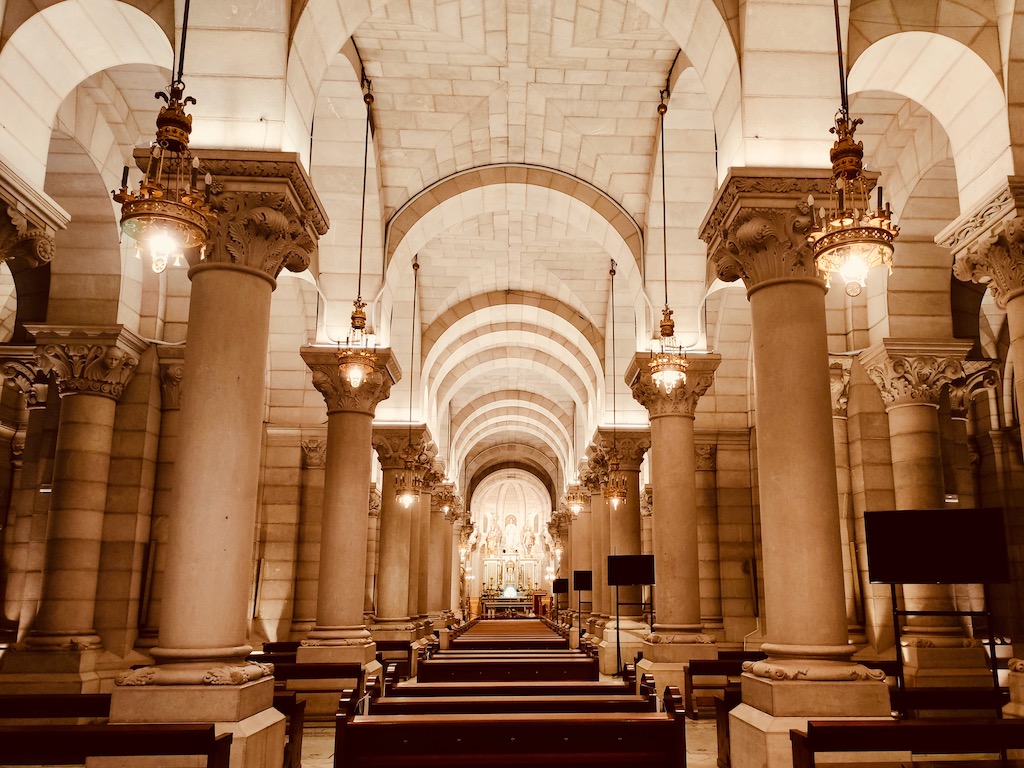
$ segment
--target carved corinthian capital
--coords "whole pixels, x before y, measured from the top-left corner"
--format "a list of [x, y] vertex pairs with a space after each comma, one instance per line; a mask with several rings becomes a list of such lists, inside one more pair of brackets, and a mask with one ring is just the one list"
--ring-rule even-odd
[[275, 279], [283, 268], [299, 273], [307, 268], [320, 236], [325, 234], [330, 224], [296, 153], [197, 150], [203, 166], [212, 175], [211, 204], [217, 215], [213, 222], [205, 263], [237, 264], [249, 267]]
[[833, 417], [846, 417], [847, 413], [850, 375], [853, 361], [853, 357], [846, 355], [835, 355], [829, 354], [830, 387]]
[[39, 325], [26, 328], [36, 336], [37, 344], [35, 354], [41, 369], [55, 377], [59, 395], [85, 394], [96, 395], [118, 400], [131, 377], [146, 346], [145, 342], [122, 326], [104, 327], [64, 327]]
[[434, 449], [426, 425], [420, 424], [411, 428], [398, 426], [378, 427], [373, 428], [372, 446], [377, 453], [383, 469], [403, 469], [407, 459], [412, 459], [416, 471], [421, 471], [431, 464], [431, 453]]
[[592, 465], [597, 462], [605, 466], [607, 473], [607, 467], [613, 459], [617, 458], [620, 471], [639, 471], [644, 455], [651, 445], [650, 430], [624, 429], [611, 430], [602, 428], [598, 433], [595, 441], [588, 452], [591, 456], [590, 460]]
[[310, 469], [323, 469], [326, 465], [326, 460], [327, 444], [326, 440], [319, 438], [311, 438], [302, 440], [301, 445], [304, 467]]
[[167, 411], [180, 409], [184, 368], [184, 362], [185, 346], [161, 346], [157, 348], [160, 370], [161, 401], [163, 410]]
[[708, 245], [708, 253], [718, 277], [728, 283], [741, 278], [749, 291], [768, 280], [818, 278], [812, 254], [806, 239], [814, 221], [812, 208], [807, 204], [808, 194], [826, 200], [830, 175], [828, 171], [780, 169], [733, 168], [719, 192], [718, 197], [702, 226], [700, 236]]
[[378, 404], [389, 397], [392, 384], [401, 377], [389, 349], [376, 350], [377, 360], [372, 373], [366, 377], [359, 387], [353, 387], [339, 369], [336, 349], [307, 346], [300, 349], [300, 354], [312, 372], [312, 384], [324, 396], [328, 414], [344, 412], [362, 413], [373, 417]]
[[56, 231], [66, 228], [70, 216], [49, 198], [37, 190], [0, 160], [0, 262], [21, 257], [28, 266], [33, 267], [50, 262], [54, 251]]
[[971, 402], [978, 393], [987, 389], [997, 389], [1000, 383], [1000, 376], [999, 371], [995, 366], [997, 361], [991, 360], [972, 361], [963, 362], [963, 370], [964, 376], [951, 382], [948, 390], [952, 416], [956, 418], [965, 418]]
[[962, 362], [973, 343], [953, 340], [886, 339], [882, 343], [861, 354], [861, 361], [870, 377], [878, 386], [887, 409], [898, 406], [921, 404], [937, 406], [941, 389], [946, 384], [963, 376]]
[[972, 246], [963, 249], [956, 254], [953, 271], [957, 279], [988, 285], [998, 306], [1004, 309], [1010, 300], [1024, 293], [1024, 218], [1018, 217], [997, 222], [989, 229], [989, 235], [974, 242]]
[[714, 471], [716, 468], [717, 452], [717, 445], [704, 443], [695, 445], [695, 470], [700, 471]]
[[646, 408], [651, 419], [663, 416], [683, 416], [693, 418], [700, 397], [707, 392], [714, 380], [714, 373], [721, 361], [721, 356], [714, 354], [694, 355], [688, 359], [689, 364], [686, 373], [686, 382], [674, 388], [668, 395], [652, 381], [648, 364], [650, 356], [644, 353], [636, 353], [627, 370], [625, 379], [630, 385], [634, 399]]
[[35, 347], [6, 347], [0, 360], [0, 373], [3, 377], [5, 385], [17, 391], [25, 398], [26, 406], [29, 410], [45, 407], [49, 388], [49, 380], [46, 373], [35, 359]]

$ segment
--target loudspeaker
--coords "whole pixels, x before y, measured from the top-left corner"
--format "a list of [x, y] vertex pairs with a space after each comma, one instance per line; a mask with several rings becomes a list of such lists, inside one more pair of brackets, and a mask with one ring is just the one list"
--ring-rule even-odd
[[655, 584], [654, 565], [654, 555], [623, 555], [619, 556], [609, 555], [607, 571], [609, 586], [638, 585], [651, 585]]
[[998, 583], [1010, 581], [1007, 546], [1002, 509], [996, 508], [954, 508], [934, 510], [867, 511], [864, 515], [869, 578], [872, 583], [922, 584], [927, 583]]
[[569, 590], [569, 582], [568, 578], [557, 578], [553, 580], [552, 593], [555, 594], [568, 594]]
[[592, 571], [588, 570], [584, 571], [573, 571], [573, 585], [574, 591], [592, 591], [593, 587], [593, 582]]

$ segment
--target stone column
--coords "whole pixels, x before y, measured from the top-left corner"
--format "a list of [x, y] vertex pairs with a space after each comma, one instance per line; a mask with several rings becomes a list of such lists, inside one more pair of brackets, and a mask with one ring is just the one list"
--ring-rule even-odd
[[315, 627], [321, 541], [321, 528], [325, 482], [327, 441], [318, 437], [306, 437], [301, 441], [302, 459], [300, 518], [298, 532], [298, 560], [296, 564], [293, 609], [290, 636], [294, 638], [303, 638]]
[[140, 602], [140, 630], [135, 646], [144, 652], [157, 643], [159, 617], [164, 586], [169, 521], [173, 500], [173, 475], [179, 449], [178, 435], [185, 346], [159, 346], [157, 350], [160, 367], [161, 403], [160, 438], [157, 453], [157, 465], [150, 528], [148, 559], [148, 576]]
[[[861, 355], [861, 361], [870, 377], [880, 389], [888, 417], [896, 509], [943, 509], [945, 488], [938, 414], [940, 393], [943, 386], [963, 376], [962, 361], [972, 345], [971, 341], [907, 339], [887, 339]], [[964, 631], [954, 617], [908, 616], [902, 643], [906, 678], [911, 685], [980, 685], [988, 675], [982, 647], [965, 647]], [[908, 610], [945, 611], [954, 609], [951, 585], [909, 584], [903, 586], [904, 608]]]
[[371, 485], [369, 492], [369, 516], [367, 538], [365, 590], [363, 611], [366, 617], [372, 618], [375, 611], [375, 597], [379, 557], [380, 515], [382, 503], [381, 493], [376, 487]]
[[461, 605], [460, 582], [463, 546], [462, 535], [463, 524], [461, 516], [457, 516], [452, 519], [451, 536], [451, 544], [452, 554], [450, 568], [448, 602], [450, 610], [458, 616], [461, 612]]
[[857, 536], [854, 510], [847, 415], [850, 374], [853, 356], [829, 354], [829, 367], [834, 448], [836, 457], [836, 470], [847, 618], [850, 642], [861, 645], [868, 643], [863, 624], [858, 562], [856, 555]]
[[730, 713], [734, 767], [790, 765], [789, 729], [800, 719], [818, 716], [883, 716], [889, 713], [888, 695], [881, 677], [850, 661], [854, 648], [848, 644], [831, 411], [823, 279], [817, 274], [806, 238], [812, 224], [812, 212], [806, 202], [809, 193], [826, 200], [830, 171], [732, 168], [701, 229], [717, 277], [728, 282], [743, 279], [750, 301], [756, 399], [757, 447], [767, 631], [766, 661], [749, 664], [742, 680], [742, 704]]
[[189, 389], [181, 404], [175, 504], [171, 519], [158, 645], [151, 652], [158, 665], [134, 670], [121, 677], [111, 705], [111, 722], [166, 720], [168, 711], [183, 722], [192, 719], [217, 722], [220, 730], [234, 733], [232, 762], [237, 768], [275, 762], [284, 739], [284, 719], [272, 708], [273, 686], [269, 667], [246, 662], [249, 599], [252, 586], [253, 531], [256, 517], [262, 443], [271, 295], [281, 269], [304, 272], [327, 223], [305, 171], [294, 153], [199, 150], [200, 170], [212, 174], [211, 205], [216, 213], [204, 257], [191, 253], [191, 289], [184, 374]]
[[[441, 550], [433, 547], [434, 542], [431, 532], [433, 526], [432, 517], [438, 515], [443, 519], [443, 515], [434, 502], [434, 490], [444, 479], [444, 466], [435, 458], [431, 460], [429, 468], [422, 473], [423, 483], [421, 488], [418, 518], [419, 528], [418, 534], [413, 537], [418, 543], [419, 555], [417, 560], [416, 577], [416, 600], [418, 622], [421, 626], [421, 638], [430, 635], [434, 627], [433, 620], [435, 616], [431, 610], [431, 577], [439, 574]], [[439, 580], [435, 588], [441, 584]]]
[[694, 658], [717, 658], [717, 651], [712, 638], [701, 630], [700, 571], [694, 432], [694, 418], [699, 398], [712, 386], [714, 373], [721, 361], [720, 355], [695, 355], [689, 358], [686, 381], [667, 394], [652, 381], [647, 363], [650, 356], [638, 352], [627, 370], [626, 381], [631, 383], [633, 398], [647, 409], [651, 426], [651, 479], [655, 492], [652, 519], [652, 546], [655, 562], [657, 589], [656, 619], [652, 634], [644, 643], [644, 657], [653, 661], [679, 664]]
[[597, 464], [588, 461], [580, 470], [580, 484], [590, 495], [589, 507], [591, 518], [591, 558], [592, 584], [590, 616], [585, 618], [587, 628], [588, 642], [600, 643], [607, 618], [605, 599], [607, 588], [605, 576], [608, 534], [608, 516], [603, 491], [604, 476]]
[[570, 529], [571, 544], [573, 555], [571, 566], [572, 570], [569, 574], [570, 602], [571, 609], [575, 612], [574, 625], [579, 628], [579, 632], [575, 633], [577, 642], [582, 635], [588, 619], [588, 611], [582, 608], [581, 603], [585, 604], [592, 601], [593, 595], [592, 590], [577, 592], [574, 583], [576, 571], [593, 571], [592, 523], [593, 517], [591, 510], [591, 504], [588, 502], [583, 505], [579, 515], [575, 517]]
[[717, 444], [699, 443], [695, 445], [695, 464], [698, 524], [701, 618], [703, 633], [719, 640], [725, 640], [722, 591], [720, 524], [717, 494]]
[[391, 352], [386, 349], [375, 350], [376, 358], [373, 370], [358, 387], [353, 387], [339, 369], [337, 350], [308, 346], [301, 349], [301, 356], [311, 370], [313, 386], [323, 395], [327, 408], [327, 441], [316, 624], [303, 642], [298, 655], [298, 662], [357, 662], [365, 665], [373, 661], [375, 648], [363, 620], [372, 448], [372, 423], [377, 405], [388, 397], [398, 373], [391, 365]]
[[[382, 639], [416, 639], [416, 627], [410, 615], [410, 579], [413, 519], [417, 504], [407, 509], [396, 500], [395, 489], [397, 477], [407, 471], [419, 472], [417, 465], [419, 455], [426, 458], [425, 446], [427, 439], [425, 427], [419, 424], [410, 431], [407, 427], [374, 428], [373, 445], [380, 460], [383, 475], [379, 546], [381, 554], [377, 587], [377, 610], [374, 623], [370, 628], [372, 637]], [[412, 469], [408, 469], [409, 462], [413, 463]]]
[[[1010, 344], [1009, 358], [1024, 361], [1024, 177], [1011, 176], [1003, 186], [973, 209], [966, 211], [935, 238], [936, 243], [950, 248], [954, 257], [953, 274], [960, 280], [988, 284], [997, 305], [1006, 310]], [[1015, 376], [1012, 396], [1018, 413], [1024, 413], [1024, 376]]]
[[[644, 455], [651, 443], [649, 430], [621, 430], [603, 430], [599, 432], [595, 453], [601, 453], [610, 474], [613, 470], [612, 460], [617, 456], [619, 473], [626, 480], [626, 498], [617, 510], [607, 504], [609, 524], [608, 555], [641, 555], [640, 487], [639, 474]], [[630, 663], [643, 648], [643, 644], [650, 632], [650, 627], [644, 622], [641, 607], [642, 590], [640, 586], [606, 587], [610, 622], [605, 626], [601, 646], [601, 669], [604, 674], [614, 674], [619, 671], [618, 662]], [[607, 569], [604, 580], [607, 585]]]
[[40, 485], [40, 455], [46, 418], [49, 381], [36, 362], [33, 347], [6, 348], [0, 369], [5, 385], [16, 390], [24, 403], [26, 414], [25, 423], [19, 425], [12, 441], [12, 488], [9, 505], [6, 536], [4, 540], [4, 560], [8, 569], [4, 595], [3, 618], [17, 629], [17, 640], [22, 640], [33, 616], [23, 614], [27, 599], [27, 578], [31, 568], [32, 519]]
[[103, 644], [94, 628], [95, 602], [116, 405], [147, 344], [122, 326], [104, 327], [29, 326], [37, 340], [36, 355], [40, 369], [53, 375], [62, 401], [56, 449], [40, 610], [26, 639], [25, 652], [15, 654], [3, 664], [6, 672], [35, 673], [34, 679], [23, 684], [39, 692], [54, 690], [98, 691], [99, 681], [94, 667]]

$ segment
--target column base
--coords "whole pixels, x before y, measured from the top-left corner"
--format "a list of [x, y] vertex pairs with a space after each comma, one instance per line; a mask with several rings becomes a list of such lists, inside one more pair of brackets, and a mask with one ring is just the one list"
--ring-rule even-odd
[[[216, 723], [218, 733], [232, 733], [231, 768], [282, 768], [285, 735], [285, 718], [273, 706], [274, 682], [270, 677], [237, 685], [165, 685], [117, 686], [112, 695], [110, 723]], [[101, 763], [106, 766], [121, 766], [129, 763], [111, 758]], [[90, 761], [90, 766], [101, 764]]]
[[[789, 733], [792, 728], [804, 729], [808, 720], [819, 718], [845, 719], [890, 717], [889, 690], [883, 680], [860, 677], [868, 671], [858, 665], [838, 663], [828, 664], [821, 668], [819, 663], [808, 661], [799, 669], [794, 665], [792, 669], [796, 679], [768, 679], [744, 673], [742, 677], [742, 704], [730, 712], [730, 755], [733, 768], [792, 768], [792, 753]], [[873, 760], [909, 760], [909, 754], [880, 755], [873, 752]], [[851, 674], [851, 679], [800, 679], [804, 677], [828, 677], [842, 674]]]
[[371, 637], [375, 640], [405, 640], [412, 641], [417, 639], [417, 627], [409, 618], [402, 619], [378, 619], [368, 627]]
[[984, 648], [980, 646], [964, 647], [962, 637], [958, 642], [958, 647], [932, 645], [930, 640], [922, 640], [913, 645], [906, 645], [902, 647], [905, 680], [909, 687], [991, 687], [992, 678]]
[[1008, 682], [1010, 694], [1010, 703], [1004, 706], [1003, 711], [1004, 717], [1013, 718], [1024, 718], [1024, 660], [1012, 657], [1009, 661]]
[[599, 648], [599, 661], [601, 674], [614, 675], [622, 673], [618, 663], [620, 658], [623, 665], [632, 663], [636, 657], [644, 648], [644, 642], [650, 633], [650, 627], [645, 623], [631, 619], [620, 619], [617, 623], [613, 618], [604, 626], [603, 635]]
[[97, 665], [104, 654], [103, 650], [38, 650], [20, 647], [11, 647], [0, 658], [0, 693], [101, 693], [103, 676], [97, 671]]

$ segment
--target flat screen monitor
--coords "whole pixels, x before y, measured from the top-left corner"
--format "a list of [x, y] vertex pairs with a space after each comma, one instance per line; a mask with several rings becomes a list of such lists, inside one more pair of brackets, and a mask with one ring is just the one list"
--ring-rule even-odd
[[569, 590], [569, 582], [568, 578], [555, 578], [553, 582], [552, 590], [553, 594], [568, 594]]
[[608, 555], [608, 586], [639, 585], [650, 585], [655, 583], [654, 564], [654, 555]]
[[574, 591], [592, 591], [592, 571], [588, 570], [578, 570], [573, 572], [573, 587]]

